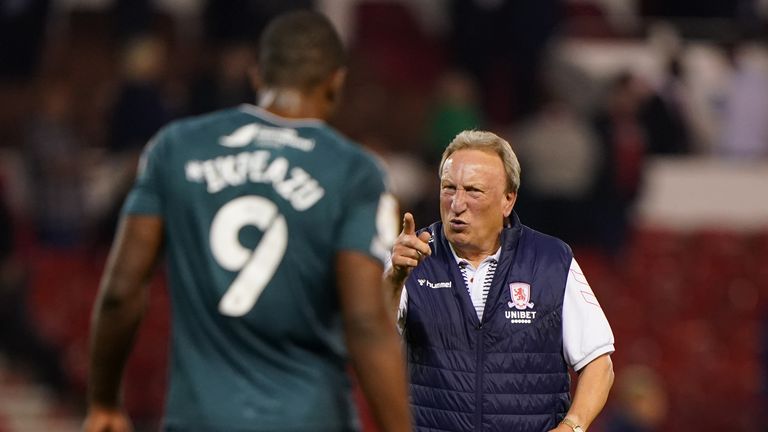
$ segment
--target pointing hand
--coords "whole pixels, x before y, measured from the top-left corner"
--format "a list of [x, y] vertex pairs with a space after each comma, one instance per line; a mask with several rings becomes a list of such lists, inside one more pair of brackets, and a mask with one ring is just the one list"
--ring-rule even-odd
[[428, 242], [431, 238], [431, 234], [427, 231], [422, 232], [418, 237], [415, 232], [415, 223], [412, 213], [405, 212], [403, 220], [403, 227], [402, 231], [396, 240], [392, 252], [392, 275], [396, 284], [401, 286], [412, 270], [427, 256], [431, 255], [431, 249]]

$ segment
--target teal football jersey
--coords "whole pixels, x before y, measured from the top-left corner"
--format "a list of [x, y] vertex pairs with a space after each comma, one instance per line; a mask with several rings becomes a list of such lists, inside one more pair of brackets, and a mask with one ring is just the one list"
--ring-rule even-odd
[[386, 192], [383, 173], [372, 156], [318, 120], [288, 120], [254, 106], [244, 106], [176, 122], [161, 130], [144, 151], [135, 185], [125, 202], [124, 213], [135, 215], [157, 215], [164, 219], [172, 313], [170, 376], [164, 420], [165, 430], [224, 431], [336, 431], [356, 429], [356, 417], [350, 396], [340, 310], [334, 275], [334, 257], [339, 250], [353, 250], [383, 261], [397, 233], [396, 205]]

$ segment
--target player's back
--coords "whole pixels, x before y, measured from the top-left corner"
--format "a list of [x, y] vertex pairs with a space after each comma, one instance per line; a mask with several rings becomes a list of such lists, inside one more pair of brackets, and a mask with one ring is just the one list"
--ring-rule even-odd
[[378, 255], [374, 205], [384, 190], [381, 175], [372, 158], [317, 120], [286, 120], [248, 105], [176, 123], [163, 130], [147, 152], [142, 176], [149, 177], [157, 191], [166, 228], [166, 245], [173, 310], [171, 371], [165, 422], [167, 430], [270, 430], [345, 430], [353, 427], [353, 405], [349, 399], [340, 313], [333, 272], [335, 252], [343, 248]]

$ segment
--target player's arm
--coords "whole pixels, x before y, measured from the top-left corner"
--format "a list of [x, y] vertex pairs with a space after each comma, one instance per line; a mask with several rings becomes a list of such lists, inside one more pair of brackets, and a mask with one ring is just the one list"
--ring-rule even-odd
[[[612, 361], [609, 354], [605, 354], [593, 360], [580, 371], [572, 405], [565, 417], [586, 430], [603, 408], [614, 380]], [[561, 423], [555, 431], [571, 432], [572, 428]]]
[[405, 365], [399, 337], [392, 323], [382, 291], [382, 265], [374, 259], [359, 252], [342, 251], [337, 254], [336, 271], [344, 324], [346, 340], [352, 362], [362, 388], [379, 428], [382, 432], [411, 430], [411, 419], [408, 401]]
[[160, 253], [163, 235], [163, 219], [156, 216], [126, 215], [121, 221], [102, 279], [98, 296], [93, 310], [91, 336], [88, 400], [89, 412], [84, 425], [84, 432], [110, 431], [115, 432], [130, 431], [130, 425], [120, 406], [120, 385], [125, 364], [130, 353], [148, 301], [147, 283]]

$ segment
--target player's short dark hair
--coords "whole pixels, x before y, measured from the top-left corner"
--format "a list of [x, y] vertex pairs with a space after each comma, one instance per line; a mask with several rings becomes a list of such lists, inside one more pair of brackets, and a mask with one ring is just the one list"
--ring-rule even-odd
[[308, 10], [298, 10], [281, 15], [271, 21], [262, 34], [259, 45], [259, 67], [262, 81], [269, 86], [291, 87], [303, 90], [309, 89], [319, 84], [333, 72], [344, 65], [345, 59], [344, 47], [339, 36], [330, 21], [322, 14]]

